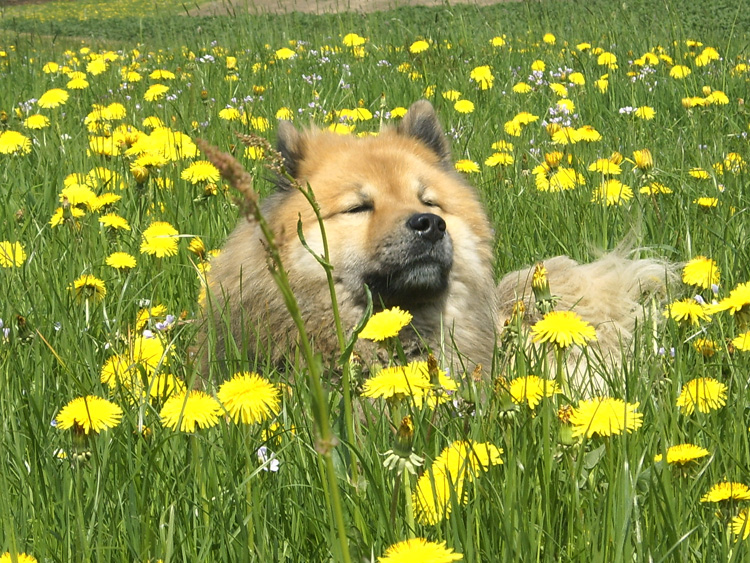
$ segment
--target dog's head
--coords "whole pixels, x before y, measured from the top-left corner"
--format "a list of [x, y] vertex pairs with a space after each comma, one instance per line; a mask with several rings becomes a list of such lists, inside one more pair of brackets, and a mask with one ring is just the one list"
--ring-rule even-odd
[[[489, 260], [491, 232], [474, 189], [463, 182], [453, 168], [449, 145], [432, 106], [425, 100], [412, 105], [398, 127], [386, 129], [376, 136], [357, 138], [314, 129], [299, 131], [288, 122], [280, 123], [278, 147], [284, 159], [287, 172], [297, 181], [312, 188], [323, 218], [334, 276], [354, 300], [365, 300], [364, 284], [369, 286], [376, 304], [410, 306], [437, 301], [448, 293], [457, 268], [467, 269]], [[301, 218], [306, 241], [315, 251], [323, 253], [323, 240], [312, 209], [298, 191], [282, 179], [280, 192], [269, 199], [267, 211], [281, 238], [288, 267], [301, 276], [320, 277], [321, 267], [297, 241], [297, 218]]]

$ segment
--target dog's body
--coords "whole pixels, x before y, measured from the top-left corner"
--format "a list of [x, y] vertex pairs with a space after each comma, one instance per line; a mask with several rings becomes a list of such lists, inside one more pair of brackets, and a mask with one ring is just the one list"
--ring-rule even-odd
[[[497, 337], [514, 301], [530, 296], [527, 270], [507, 275], [498, 286], [493, 279], [492, 230], [477, 193], [454, 170], [447, 141], [429, 102], [416, 102], [398, 127], [384, 130], [379, 135], [360, 139], [311, 129], [301, 133], [288, 123], [281, 122], [278, 145], [288, 171], [298, 183], [311, 186], [323, 217], [342, 325], [349, 330], [361, 320], [367, 304], [365, 285], [370, 289], [376, 309], [397, 305], [413, 314], [413, 331], [402, 332], [406, 350], [415, 353], [429, 349], [442, 355], [449, 365], [491, 365]], [[270, 349], [273, 360], [280, 360], [292, 350], [297, 331], [268, 268], [267, 251], [257, 223], [242, 220], [215, 261], [209, 274], [208, 316], [217, 328], [216, 348], [211, 354], [223, 359], [228, 354], [227, 331], [251, 357]], [[592, 265], [578, 265], [564, 256], [546, 262], [553, 293], [562, 295], [559, 308], [573, 307], [598, 328], [603, 346], [618, 350], [620, 335], [627, 339], [637, 316], [635, 302], [648, 278], [649, 288], [664, 281], [664, 269], [654, 262], [632, 261], [611, 255]], [[312, 208], [299, 191], [282, 182], [279, 191], [265, 201], [261, 210], [274, 231], [282, 261], [316, 350], [332, 358], [339, 350], [325, 271], [300, 241], [296, 229], [300, 219], [306, 242], [316, 252], [323, 253], [322, 236]]]

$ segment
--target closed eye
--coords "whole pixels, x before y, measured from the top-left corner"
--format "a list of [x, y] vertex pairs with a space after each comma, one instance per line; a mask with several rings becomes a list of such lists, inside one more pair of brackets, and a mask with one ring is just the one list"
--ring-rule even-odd
[[420, 201], [425, 205], [429, 207], [433, 207], [440, 208], [440, 205], [436, 202], [432, 200], [426, 199], [424, 199]]
[[349, 214], [365, 213], [373, 210], [374, 206], [370, 203], [362, 203], [348, 209], [343, 212]]

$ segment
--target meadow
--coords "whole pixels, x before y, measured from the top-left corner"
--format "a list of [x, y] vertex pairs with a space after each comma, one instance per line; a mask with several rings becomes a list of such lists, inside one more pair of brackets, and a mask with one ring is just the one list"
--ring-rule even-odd
[[[586, 2], [511, 3], [483, 8], [445, 6], [362, 15], [244, 15], [188, 19], [181, 4], [87, 0], [22, 6], [0, 8], [0, 490], [0, 561], [680, 561], [748, 561], [750, 532], [750, 257], [748, 247], [750, 19], [748, 2]], [[197, 393], [189, 390], [198, 375], [190, 354], [197, 334], [203, 275], [241, 214], [238, 196], [195, 144], [200, 138], [235, 156], [252, 174], [261, 197], [271, 192], [266, 154], [242, 144], [236, 133], [273, 139], [278, 118], [358, 136], [398, 122], [411, 102], [431, 99], [452, 142], [457, 169], [478, 189], [495, 226], [497, 275], [561, 253], [586, 262], [628, 240], [638, 254], [677, 263], [677, 280], [663, 299], [644, 302], [644, 321], [622, 366], [606, 375], [613, 383], [609, 397], [589, 398], [558, 392], [555, 365], [515, 344], [536, 335], [520, 329], [499, 343], [497, 362], [483, 373], [439, 373], [441, 365], [411, 366], [409, 386], [374, 379], [387, 373], [406, 377], [399, 365], [365, 368], [344, 354], [341, 365], [324, 366], [306, 349], [282, 370], [263, 357], [246, 362], [247, 373]], [[545, 345], [561, 358], [571, 350], [554, 338]], [[398, 350], [397, 335], [384, 343]]]

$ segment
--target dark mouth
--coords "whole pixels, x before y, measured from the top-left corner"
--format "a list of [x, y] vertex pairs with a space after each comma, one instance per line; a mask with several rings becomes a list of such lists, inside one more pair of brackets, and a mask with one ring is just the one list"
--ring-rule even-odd
[[365, 276], [364, 281], [371, 291], [374, 303], [378, 308], [381, 304], [385, 307], [417, 305], [437, 300], [447, 291], [451, 266], [450, 261], [429, 259], [424, 259], [404, 265], [396, 270], [386, 272], [380, 271], [371, 273]]

